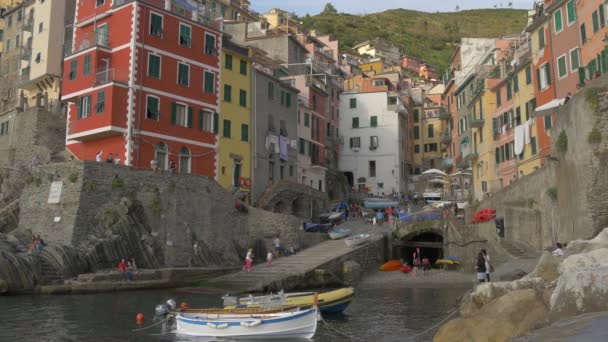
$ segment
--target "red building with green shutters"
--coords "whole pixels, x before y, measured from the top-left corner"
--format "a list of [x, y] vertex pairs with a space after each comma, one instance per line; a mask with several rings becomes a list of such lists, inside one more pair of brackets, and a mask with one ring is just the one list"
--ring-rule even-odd
[[172, 160], [179, 172], [215, 177], [216, 166], [218, 93], [219, 85], [219, 50], [221, 46], [221, 23], [205, 16], [200, 5], [192, 0], [77, 0], [72, 42], [66, 44], [62, 89], [62, 100], [68, 102], [67, 147], [76, 158], [82, 160], [94, 160], [97, 153], [103, 150], [103, 159], [107, 158], [110, 153], [124, 165], [143, 168], [149, 168], [151, 160], [157, 159], [160, 167], [166, 169]]

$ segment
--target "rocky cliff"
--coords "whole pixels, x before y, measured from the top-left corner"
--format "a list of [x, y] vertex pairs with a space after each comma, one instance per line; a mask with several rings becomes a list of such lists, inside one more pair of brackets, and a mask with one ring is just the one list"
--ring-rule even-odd
[[[134, 170], [121, 166], [99, 163], [75, 161], [49, 164], [33, 170], [25, 177], [24, 186], [18, 198], [18, 225], [13, 224], [9, 234], [0, 235], [0, 282], [9, 291], [30, 290], [39, 284], [57, 281], [83, 273], [114, 267], [122, 257], [134, 256], [141, 268], [176, 267], [226, 267], [240, 265], [247, 248], [255, 248], [257, 255], [264, 256], [273, 239], [278, 236], [284, 245], [302, 249], [323, 239], [320, 235], [303, 233], [300, 229], [301, 221], [293, 216], [273, 213], [251, 207], [247, 214], [234, 210], [234, 197], [211, 179], [189, 175], [169, 176], [154, 175], [146, 170]], [[27, 253], [32, 234], [41, 236], [48, 245], [41, 253]]]

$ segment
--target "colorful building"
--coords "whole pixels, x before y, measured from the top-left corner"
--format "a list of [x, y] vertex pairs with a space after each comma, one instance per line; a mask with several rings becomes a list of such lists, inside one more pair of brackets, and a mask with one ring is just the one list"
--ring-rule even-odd
[[566, 12], [570, 17], [572, 12], [575, 12], [576, 22], [579, 31], [580, 53], [580, 67], [584, 68], [586, 79], [592, 79], [597, 70], [605, 74], [608, 70], [608, 60], [607, 41], [608, 27], [607, 23], [608, 17], [608, 6], [604, 1], [594, 0], [572, 0], [567, 3], [566, 8]]
[[240, 46], [224, 37], [222, 45], [221, 56], [222, 65], [221, 69], [220, 90], [219, 130], [218, 163], [217, 180], [226, 189], [249, 193], [251, 185], [251, 108], [252, 95], [251, 86], [251, 63], [248, 48]]
[[62, 99], [68, 102], [68, 115], [67, 148], [77, 159], [93, 161], [100, 150], [104, 159], [111, 153], [121, 164], [148, 169], [155, 158], [162, 169], [166, 171], [173, 162], [178, 172], [216, 177], [217, 164], [218, 96], [220, 64], [219, 60], [221, 25], [194, 7], [182, 1], [143, 0], [133, 1], [100, 1], [78, 0], [75, 18], [75, 30], [65, 57], [63, 70]]
[[213, 16], [222, 18], [226, 21], [251, 21], [257, 19], [257, 15], [250, 10], [250, 0], [210, 0], [205, 3], [208, 7], [207, 11]]

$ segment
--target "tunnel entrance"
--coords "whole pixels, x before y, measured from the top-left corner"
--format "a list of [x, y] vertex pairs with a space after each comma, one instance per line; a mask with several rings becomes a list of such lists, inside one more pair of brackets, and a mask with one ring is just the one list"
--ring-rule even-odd
[[413, 263], [413, 255], [415, 251], [418, 256], [418, 249], [422, 260], [423, 256], [429, 258], [431, 265], [434, 266], [436, 261], [444, 257], [443, 250], [443, 237], [441, 234], [433, 232], [425, 232], [407, 236], [400, 241], [396, 247], [399, 252], [399, 258], [405, 258], [410, 265]]

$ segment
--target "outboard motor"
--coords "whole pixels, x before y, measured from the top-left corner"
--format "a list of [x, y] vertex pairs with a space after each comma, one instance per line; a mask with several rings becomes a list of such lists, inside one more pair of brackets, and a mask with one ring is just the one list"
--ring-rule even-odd
[[160, 304], [155, 307], [155, 317], [161, 318], [165, 318], [168, 314], [170, 314], [169, 306], [165, 304]]
[[168, 300], [167, 300], [166, 304], [168, 307], [170, 311], [175, 311], [177, 306], [175, 300], [171, 299], [170, 299]]

